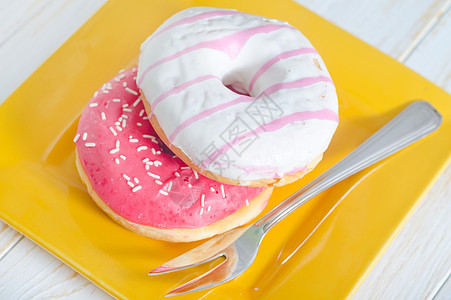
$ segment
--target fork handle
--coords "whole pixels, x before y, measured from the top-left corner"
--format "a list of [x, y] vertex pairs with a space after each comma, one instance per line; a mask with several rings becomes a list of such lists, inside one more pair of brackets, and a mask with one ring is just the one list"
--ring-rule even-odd
[[404, 148], [439, 128], [442, 120], [442, 116], [429, 102], [423, 101], [415, 101], [343, 159], [321, 175], [286, 199], [259, 220], [253, 225], [261, 227], [264, 233], [265, 233], [280, 221], [303, 204], [320, 193], [339, 182], [377, 162]]

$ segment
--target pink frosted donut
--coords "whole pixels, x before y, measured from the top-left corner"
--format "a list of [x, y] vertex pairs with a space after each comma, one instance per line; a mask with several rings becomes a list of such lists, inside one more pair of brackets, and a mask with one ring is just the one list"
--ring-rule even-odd
[[122, 72], [104, 85], [95, 94], [81, 115], [75, 140], [77, 151], [77, 168], [92, 198], [105, 212], [122, 225], [136, 232], [153, 238], [176, 242], [203, 239], [241, 225], [258, 215], [265, 206], [272, 189], [242, 187], [222, 184], [205, 177], [195, 172], [172, 153], [160, 140], [149, 122], [135, 82], [136, 68]]
[[338, 124], [338, 103], [335, 87], [321, 57], [302, 33], [286, 22], [232, 10], [206, 7], [194, 7], [179, 12], [168, 19], [142, 44], [138, 67], [137, 83], [154, 127], [163, 141], [183, 160], [201, 174], [222, 182], [248, 186], [284, 185], [301, 177], [316, 165], [327, 148]]

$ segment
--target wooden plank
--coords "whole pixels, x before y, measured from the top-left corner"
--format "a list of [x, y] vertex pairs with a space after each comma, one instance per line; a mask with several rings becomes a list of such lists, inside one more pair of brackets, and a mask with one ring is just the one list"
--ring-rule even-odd
[[449, 0], [436, 0], [432, 1], [414, 0], [396, 1], [398, 0], [383, 0], [379, 1], [367, 0], [325, 0], [321, 1], [309, 0], [295, 0], [299, 3], [351, 33], [396, 59], [400, 57], [413, 41], [419, 36], [423, 34], [424, 28], [429, 26], [431, 20], [435, 18], [443, 9], [448, 4]]
[[[441, 20], [432, 30], [428, 36], [423, 40], [421, 44], [417, 46], [414, 52], [410, 55], [405, 64], [431, 81], [435, 83], [451, 94], [451, 47], [450, 43], [451, 39], [451, 9], [448, 9], [445, 15]], [[451, 1], [449, 1], [450, 5], [451, 7]]]
[[3, 256], [4, 256], [19, 242], [22, 237], [22, 235], [18, 232], [2, 221], [0, 219], [0, 261]]
[[[451, 276], [448, 276], [447, 280], [446, 281], [441, 287], [433, 299], [436, 300], [449, 300], [451, 297]], [[450, 271], [451, 273], [451, 270]]]
[[0, 0], [0, 104], [69, 37], [94, 13], [98, 10], [106, 0], [67, 0], [63, 1], [41, 0], [26, 0], [16, 1]]
[[57, 298], [72, 299], [76, 300], [81, 299], [111, 299], [111, 297], [93, 284], [45, 251], [27, 238], [23, 238], [14, 248], [14, 253], [9, 253], [0, 260], [0, 299], [44, 299]]

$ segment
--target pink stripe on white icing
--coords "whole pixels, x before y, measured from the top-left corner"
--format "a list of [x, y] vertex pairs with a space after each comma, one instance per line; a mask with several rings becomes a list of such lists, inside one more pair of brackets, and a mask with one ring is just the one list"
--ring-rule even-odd
[[147, 73], [154, 68], [162, 64], [177, 58], [185, 54], [201, 49], [206, 48], [220, 51], [228, 55], [229, 59], [234, 59], [239, 53], [242, 48], [250, 38], [257, 34], [267, 33], [286, 28], [294, 30], [293, 26], [287, 25], [278, 25], [270, 24], [251, 28], [236, 32], [214, 40], [208, 41], [204, 41], [168, 56], [157, 61], [146, 68], [137, 82], [139, 87]]
[[162, 33], [175, 27], [181, 26], [181, 25], [193, 23], [200, 20], [205, 19], [212, 18], [212, 17], [229, 15], [240, 14], [240, 12], [236, 11], [222, 10], [220, 11], [211, 11], [198, 14], [194, 16], [184, 18], [171, 24], [168, 26], [154, 33], [149, 39], [149, 41]]
[[254, 98], [246, 96], [241, 96], [233, 100], [216, 106], [205, 110], [198, 114], [197, 114], [181, 123], [173, 132], [169, 137], [169, 141], [172, 143], [178, 134], [185, 128], [193, 124], [198, 121], [226, 108], [240, 103], [252, 101]]
[[157, 105], [162, 101], [168, 97], [172, 95], [177, 94], [183, 91], [191, 86], [202, 82], [211, 79], [220, 79], [216, 76], [212, 75], [204, 75], [192, 80], [183, 83], [162, 94], [156, 98], [152, 103], [151, 101], [151, 107], [153, 111]]
[[279, 61], [295, 56], [303, 54], [311, 53], [312, 54], [318, 54], [318, 52], [313, 48], [299, 48], [301, 49], [297, 49], [285, 52], [282, 53], [277, 55], [265, 63], [255, 74], [251, 80], [250, 84], [249, 85], [248, 91], [250, 94], [252, 90], [255, 83], [261, 75], [273, 65]]
[[237, 137], [232, 141], [222, 146], [208, 157], [207, 159], [202, 162], [203, 167], [208, 167], [214, 160], [213, 158], [225, 153], [235, 145], [242, 141], [242, 140], [264, 132], [273, 132], [280, 129], [289, 124], [300, 121], [313, 120], [311, 119], [324, 120], [338, 122], [338, 118], [337, 114], [333, 111], [329, 109], [324, 109], [317, 111], [308, 111], [298, 112], [288, 115], [282, 117], [278, 119], [272, 121], [266, 124], [261, 125], [252, 131], [245, 133]]
[[323, 82], [333, 83], [331, 79], [329, 77], [323, 76], [319, 76], [317, 77], [308, 77], [293, 81], [289, 82], [287, 82], [277, 83], [269, 87], [262, 92], [262, 95], [270, 95], [279, 91], [283, 89], [291, 89], [300, 88], [312, 85], [316, 83]]
[[[232, 106], [245, 102], [249, 102], [253, 101], [258, 98], [245, 96], [241, 96], [233, 100], [205, 110], [195, 115], [181, 123], [173, 132], [168, 139], [172, 143], [176, 137], [182, 130], [191, 125], [215, 113], [223, 110]], [[332, 83], [331, 79], [324, 76], [314, 77], [305, 78], [292, 82], [288, 82], [276, 84], [263, 91], [262, 95], [268, 96], [283, 89], [302, 88], [316, 83], [323, 82], [328, 82]]]

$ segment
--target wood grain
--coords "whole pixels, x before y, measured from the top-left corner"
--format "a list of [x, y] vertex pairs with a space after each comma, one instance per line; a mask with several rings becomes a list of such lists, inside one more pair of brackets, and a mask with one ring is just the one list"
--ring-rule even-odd
[[20, 240], [23, 236], [11, 227], [2, 221], [0, 219], [0, 259], [8, 253]]
[[415, 49], [405, 63], [409, 67], [444, 89], [449, 93], [451, 93], [451, 47], [450, 43], [451, 39], [451, 1], [449, 1], [449, 5], [445, 14], [431, 31]]
[[66, 0], [62, 1], [42, 0], [26, 0], [16, 1], [0, 0], [0, 104], [66, 40], [88, 19], [97, 11], [106, 0]]
[[423, 36], [426, 32], [423, 30], [430, 27], [433, 20], [437, 18], [449, 4], [449, 0], [435, 0], [431, 1], [413, 0], [406, 0], [402, 1], [394, 0], [384, 0], [380, 1], [366, 0], [324, 0], [320, 1], [310, 0], [295, 0], [298, 2], [328, 20], [396, 59], [400, 57], [419, 36]]
[[27, 238], [24, 237], [14, 248], [14, 252], [0, 260], [0, 299], [48, 299], [52, 298], [77, 299], [111, 299], [111, 297], [80, 275], [52, 256]]

